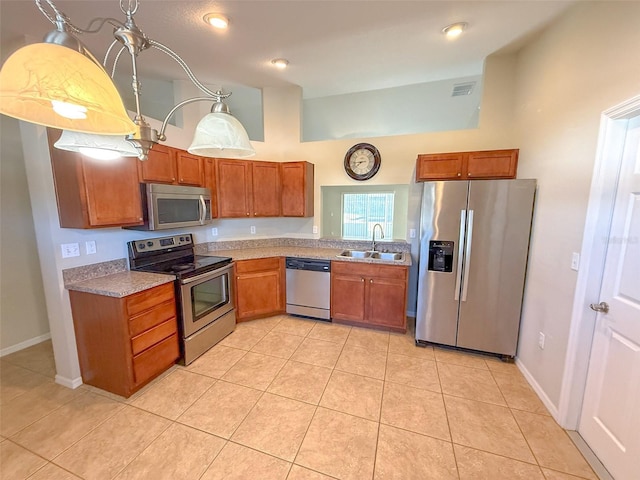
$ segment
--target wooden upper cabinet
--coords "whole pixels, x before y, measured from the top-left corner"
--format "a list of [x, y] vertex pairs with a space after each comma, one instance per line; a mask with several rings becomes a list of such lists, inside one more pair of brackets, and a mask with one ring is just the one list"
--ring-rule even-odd
[[139, 175], [141, 182], [154, 183], [174, 184], [196, 186], [204, 186], [203, 162], [203, 158], [188, 153], [188, 152], [165, 145], [157, 144], [150, 150], [148, 160], [140, 162]]
[[177, 174], [177, 182], [182, 185], [202, 186], [204, 184], [203, 179], [203, 158], [198, 156], [193, 155], [183, 150], [175, 150], [175, 158]]
[[314, 214], [314, 165], [308, 162], [287, 162], [281, 164], [281, 184], [282, 216], [295, 217], [312, 217]]
[[460, 153], [451, 153], [447, 154], [437, 154], [419, 155], [417, 160], [416, 171], [416, 181], [433, 180], [445, 180], [458, 179], [462, 178], [463, 172], [464, 154]]
[[209, 189], [211, 193], [211, 214], [212, 218], [218, 218], [217, 187], [216, 172], [215, 163], [215, 159], [211, 158], [203, 158], [203, 169], [204, 181], [203, 183], [204, 187]]
[[247, 217], [251, 216], [252, 208], [251, 202], [252, 200], [252, 181], [251, 177], [252, 173], [250, 161], [230, 159], [216, 159], [216, 166], [218, 205], [218, 214], [220, 218], [230, 218]]
[[218, 212], [220, 218], [261, 217], [275, 217], [280, 216], [280, 175], [279, 164], [275, 162], [252, 161], [231, 159], [216, 159], [217, 166], [216, 171], [217, 180]]
[[171, 184], [176, 182], [175, 150], [169, 146], [157, 144], [149, 151], [148, 160], [140, 162], [140, 181], [151, 183], [166, 183]]
[[125, 226], [142, 224], [142, 210], [137, 168], [139, 162], [137, 158], [123, 157], [108, 162], [91, 159], [78, 153], [57, 149], [53, 145], [60, 135], [60, 131], [48, 128], [48, 138], [58, 207], [60, 227], [85, 229], [91, 228]]
[[416, 168], [416, 181], [447, 180], [492, 179], [507, 179], [516, 177], [519, 149], [502, 150], [447, 153], [441, 154], [423, 154], [418, 156]]
[[467, 176], [469, 179], [480, 178], [515, 178], [516, 176], [519, 149], [511, 149], [509, 150], [484, 151], [476, 152], [469, 152], [467, 158]]
[[252, 202], [252, 216], [257, 217], [275, 217], [280, 216], [281, 212], [280, 177], [280, 164], [275, 162], [251, 162], [252, 174], [252, 191], [253, 195]]

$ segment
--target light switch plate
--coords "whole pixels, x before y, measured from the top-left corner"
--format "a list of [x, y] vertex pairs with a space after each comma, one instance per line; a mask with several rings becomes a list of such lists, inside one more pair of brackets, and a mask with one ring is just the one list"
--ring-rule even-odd
[[251, 234], [255, 234], [256, 232], [256, 228], [255, 226], [251, 226], [250, 228], [250, 232]]
[[96, 254], [97, 250], [96, 243], [95, 241], [86, 241], [85, 244], [86, 253], [87, 255]]
[[211, 232], [212, 236], [218, 236], [218, 228], [214, 227], [212, 229], [211, 227]]
[[416, 229], [412, 229], [414, 228], [410, 229], [409, 234], [410, 238], [416, 238]]
[[576, 252], [572, 252], [571, 268], [572, 270], [577, 271], [579, 270], [580, 256], [580, 254]]
[[80, 252], [79, 243], [70, 243], [68, 244], [61, 244], [62, 259], [63, 258], [77, 257], [80, 256]]
[[318, 232], [318, 226], [314, 225], [312, 230], [313, 234], [317, 234]]

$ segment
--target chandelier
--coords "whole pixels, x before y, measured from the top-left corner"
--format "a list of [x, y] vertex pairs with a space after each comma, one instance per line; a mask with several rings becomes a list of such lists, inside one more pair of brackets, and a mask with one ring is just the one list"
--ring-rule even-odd
[[[194, 102], [213, 101], [212, 110], [198, 124], [189, 152], [200, 156], [232, 158], [248, 157], [255, 154], [244, 127], [230, 112], [224, 100], [232, 94], [209, 90], [199, 81], [182, 58], [167, 46], [146, 36], [135, 22], [134, 16], [139, 6], [138, 0], [120, 0], [120, 9], [126, 18], [124, 22], [111, 18], [94, 18], [84, 30], [72, 24], [68, 16], [59, 10], [52, 0], [34, 0], [38, 9], [56, 28], [45, 36], [43, 43], [30, 44], [19, 49], [6, 60], [0, 72], [0, 113], [32, 123], [62, 129], [63, 134], [55, 146], [62, 149], [80, 152], [98, 158], [107, 158], [115, 156], [136, 156], [144, 161], [155, 144], [166, 140], [165, 131], [172, 115], [180, 108]], [[152, 47], [165, 53], [180, 65], [190, 80], [204, 95], [184, 100], [173, 107], [167, 114], [159, 131], [151, 127], [141, 113], [140, 98], [141, 83], [138, 77], [137, 57], [142, 52]], [[112, 80], [121, 55], [127, 52], [132, 64], [132, 83], [136, 112], [132, 121]], [[98, 33], [106, 25], [112, 26], [115, 39], [107, 49], [103, 63], [99, 62], [77, 37], [81, 34]], [[110, 64], [111, 76], [106, 70]]]

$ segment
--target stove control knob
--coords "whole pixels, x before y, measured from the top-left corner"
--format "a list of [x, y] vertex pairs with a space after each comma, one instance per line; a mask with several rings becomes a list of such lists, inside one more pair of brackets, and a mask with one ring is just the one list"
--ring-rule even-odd
[[142, 250], [143, 249], [145, 248], [145, 244], [143, 243], [139, 243], [138, 245], [138, 249]]
[[185, 237], [185, 242], [188, 243], [190, 242], [190, 237]]
[[152, 247], [153, 245], [153, 241], [148, 241], [147, 244], [147, 246]]
[[179, 238], [180, 242], [184, 242], [185, 241], [185, 237], [181, 237]]

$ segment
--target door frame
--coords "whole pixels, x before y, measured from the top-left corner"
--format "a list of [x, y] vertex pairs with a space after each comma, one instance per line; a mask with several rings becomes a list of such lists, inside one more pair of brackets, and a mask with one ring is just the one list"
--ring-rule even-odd
[[597, 314], [589, 308], [589, 303], [598, 302], [604, 269], [607, 246], [606, 238], [610, 230], [617, 186], [627, 128], [629, 119], [640, 115], [640, 94], [602, 112], [601, 118], [596, 155], [583, 236], [580, 267], [578, 273], [571, 318], [568, 343], [558, 409], [558, 421], [562, 427], [572, 431], [578, 429], [585, 389], [589, 362]]

